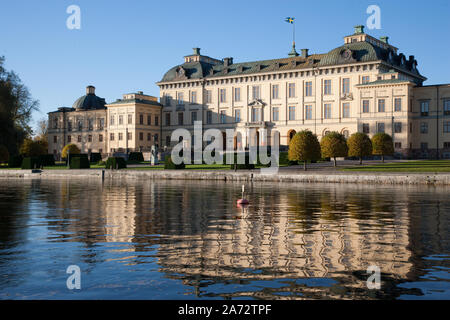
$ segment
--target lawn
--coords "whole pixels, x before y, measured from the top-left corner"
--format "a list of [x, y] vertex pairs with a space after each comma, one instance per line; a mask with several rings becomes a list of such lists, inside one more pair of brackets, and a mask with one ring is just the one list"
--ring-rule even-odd
[[343, 171], [372, 172], [410, 172], [414, 173], [427, 172], [450, 172], [450, 160], [424, 160], [422, 161], [412, 161], [392, 163], [382, 163], [374, 165], [361, 166], [357, 166], [340, 169]]

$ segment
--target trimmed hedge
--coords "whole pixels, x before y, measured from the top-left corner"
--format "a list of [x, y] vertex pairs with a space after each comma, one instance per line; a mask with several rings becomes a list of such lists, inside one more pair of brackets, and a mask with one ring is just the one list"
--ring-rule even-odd
[[143, 153], [141, 152], [130, 152], [128, 157], [128, 161], [139, 162], [143, 162], [144, 160]]
[[101, 161], [102, 161], [102, 157], [100, 153], [91, 153], [90, 156], [90, 162], [93, 163], [97, 163]]
[[90, 168], [90, 164], [88, 158], [86, 157], [73, 157], [70, 162], [70, 169], [88, 169]]
[[16, 156], [12, 156], [9, 158], [8, 167], [11, 168], [20, 168], [22, 166], [23, 158], [21, 155], [14, 155]]
[[111, 157], [107, 159], [105, 167], [107, 169], [122, 169], [127, 168], [127, 164], [124, 158], [120, 157]]
[[30, 170], [40, 168], [40, 164], [39, 159], [38, 157], [28, 157], [24, 158], [21, 165], [21, 169], [25, 169]]
[[38, 158], [41, 165], [42, 166], [55, 166], [55, 160], [53, 155], [51, 154], [47, 154], [45, 155], [40, 155]]
[[288, 152], [280, 152], [279, 157], [279, 164], [281, 165], [290, 166], [294, 165], [298, 165], [298, 161], [292, 161], [288, 159]]
[[87, 154], [69, 154], [68, 158], [69, 164], [74, 160], [72, 159], [79, 158], [86, 158], [88, 161], [89, 163], [89, 159]]
[[171, 156], [167, 155], [166, 156], [165, 158], [164, 169], [174, 170], [174, 169], [178, 170], [181, 169], [185, 169], [185, 164], [183, 163], [177, 165], [172, 162]]

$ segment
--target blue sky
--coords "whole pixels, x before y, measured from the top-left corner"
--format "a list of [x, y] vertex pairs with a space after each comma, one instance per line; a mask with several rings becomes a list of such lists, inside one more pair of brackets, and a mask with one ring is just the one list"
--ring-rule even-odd
[[[353, 33], [353, 25], [364, 24], [369, 16], [366, 12], [368, 6], [374, 4], [381, 8], [381, 30], [365, 30], [375, 37], [388, 35], [391, 43], [407, 56], [415, 54], [421, 73], [429, 79], [425, 84], [450, 83], [450, 44], [448, 40], [450, 29], [450, 0], [414, 1], [317, 0], [313, 1], [287, 0], [267, 1], [244, 0], [148, 1], [60, 0], [32, 1], [15, 0], [2, 2], [0, 6], [0, 55], [6, 56], [6, 67], [17, 72], [34, 97], [40, 101], [41, 111], [34, 114], [36, 120], [46, 117], [46, 113], [62, 106], [71, 106], [74, 101], [85, 92], [85, 87], [90, 84], [96, 86], [98, 95], [110, 102], [121, 98], [122, 94], [141, 90], [148, 94], [159, 96], [159, 89], [156, 84], [168, 69], [183, 62], [183, 56], [191, 53], [193, 47], [200, 47], [203, 54], [216, 58], [232, 56], [235, 62], [250, 61], [285, 57], [291, 48], [292, 27], [283, 20], [288, 16], [296, 17], [296, 37], [297, 49], [309, 48], [311, 53], [324, 53], [343, 44], [343, 36]], [[67, 15], [66, 10], [72, 3], [81, 7], [81, 30], [69, 30], [66, 26]]]

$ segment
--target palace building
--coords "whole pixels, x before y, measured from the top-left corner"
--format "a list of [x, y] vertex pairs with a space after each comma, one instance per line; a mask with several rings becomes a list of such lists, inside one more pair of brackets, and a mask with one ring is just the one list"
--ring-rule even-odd
[[[299, 55], [294, 46], [286, 58], [249, 62], [235, 63], [231, 57], [216, 59], [200, 54], [200, 48], [195, 48], [192, 54], [184, 57], [184, 62], [168, 70], [157, 84], [160, 89], [160, 99], [140, 93], [123, 94], [123, 99], [107, 104], [104, 99], [97, 97], [93, 86], [88, 86], [86, 94], [77, 100], [71, 108], [61, 108], [49, 114], [49, 152], [59, 158], [63, 147], [69, 143], [76, 143], [83, 153], [99, 152], [106, 156], [118, 152], [149, 151], [152, 145], [164, 146], [170, 150], [178, 141], [171, 141], [171, 133], [178, 128], [188, 129], [193, 135], [194, 121], [202, 121], [202, 129], [218, 128], [224, 133], [224, 142], [240, 149], [249, 147], [249, 129], [256, 129], [258, 143], [270, 145], [273, 141], [271, 135], [274, 130], [280, 132], [280, 147], [285, 149], [296, 132], [309, 129], [321, 139], [327, 132], [336, 131], [348, 136], [356, 132], [363, 132], [371, 136], [379, 132], [385, 132], [393, 137], [396, 155], [400, 157], [423, 158], [450, 158], [450, 84], [424, 85], [426, 78], [417, 70], [418, 63], [413, 55], [406, 56], [385, 37], [377, 39], [365, 33], [363, 26], [356, 26], [353, 34], [344, 37], [344, 44], [324, 54], [310, 54], [308, 49], [302, 49]], [[225, 141], [225, 129], [232, 129], [235, 134], [232, 141]], [[269, 138], [259, 137], [258, 131], [266, 128]]]
[[103, 155], [110, 155], [116, 153], [127, 153], [131, 151], [149, 151], [153, 145], [158, 145], [161, 134], [160, 118], [161, 114], [161, 106], [155, 97], [144, 94], [140, 92], [123, 95], [123, 99], [118, 99], [114, 102], [106, 104], [105, 100], [95, 95], [95, 87], [88, 86], [85, 95], [76, 100], [71, 109], [64, 107], [49, 113], [49, 126], [48, 131], [49, 153], [54, 154], [56, 159], [60, 158], [63, 147], [67, 144], [72, 143], [77, 145], [83, 153], [99, 152]]
[[393, 137], [396, 152], [398, 156], [419, 158], [440, 157], [450, 158], [450, 85], [424, 85], [426, 78], [417, 70], [418, 63], [413, 55], [407, 57], [388, 41], [388, 37], [375, 38], [365, 33], [363, 26], [356, 26], [353, 34], [345, 37], [343, 45], [323, 54], [309, 54], [309, 49], [301, 49], [301, 55], [297, 53], [294, 46], [286, 58], [250, 62], [234, 63], [233, 58], [215, 59], [201, 54], [199, 48], [195, 48], [192, 54], [184, 57], [184, 63], [171, 68], [158, 83], [162, 106], [162, 144], [169, 147], [175, 143], [170, 141], [172, 131], [178, 128], [185, 128], [193, 131], [194, 121], [202, 121], [204, 130], [211, 128], [235, 129], [234, 147], [247, 147], [249, 142], [246, 138], [250, 129], [266, 129], [270, 136], [272, 129], [280, 132], [280, 146], [287, 146], [295, 133], [308, 128], [320, 138], [330, 131], [336, 131], [348, 136], [356, 132], [363, 132], [371, 136], [379, 132], [385, 132]]

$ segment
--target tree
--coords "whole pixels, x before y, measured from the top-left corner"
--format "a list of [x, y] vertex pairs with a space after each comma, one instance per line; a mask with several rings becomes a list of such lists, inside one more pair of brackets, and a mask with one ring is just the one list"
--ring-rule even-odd
[[81, 151], [80, 150], [75, 144], [68, 144], [63, 148], [61, 157], [64, 159], [67, 159], [68, 155], [68, 150], [70, 154], [80, 154]]
[[381, 155], [382, 157], [382, 161], [384, 164], [384, 159], [385, 155], [392, 155], [394, 152], [393, 140], [391, 136], [385, 133], [376, 133], [372, 138], [372, 151], [374, 155]]
[[45, 117], [37, 122], [37, 130], [35, 139], [42, 141], [44, 141], [48, 143], [48, 121]]
[[47, 143], [42, 141], [29, 139], [25, 139], [19, 151], [20, 154], [25, 157], [34, 157], [42, 155], [47, 154], [47, 150], [48, 148]]
[[8, 150], [10, 154], [17, 154], [19, 147], [25, 139], [30, 137], [32, 133], [31, 127], [29, 125], [31, 118], [32, 112], [38, 110], [39, 104], [37, 100], [33, 100], [26, 86], [21, 81], [19, 77], [12, 71], [7, 71], [4, 67], [5, 58], [0, 56], [0, 144], [4, 145]]
[[362, 133], [355, 133], [348, 139], [347, 143], [348, 147], [348, 152], [349, 156], [358, 157], [360, 158], [360, 164], [362, 164], [362, 157], [371, 155], [372, 151], [372, 144], [370, 139], [366, 134]]
[[327, 158], [329, 157], [334, 159], [334, 165], [336, 168], [337, 164], [336, 157], [346, 157], [348, 154], [348, 148], [347, 143], [345, 138], [342, 134], [335, 132], [330, 132], [322, 138], [320, 145], [321, 145], [322, 158]]
[[4, 145], [0, 145], [0, 164], [3, 163], [5, 163], [9, 161], [9, 154], [8, 150]]
[[307, 171], [307, 161], [318, 161], [321, 157], [321, 149], [320, 144], [315, 134], [308, 130], [297, 132], [291, 140], [289, 146], [288, 155], [288, 159], [292, 161], [304, 161], [304, 170]]

